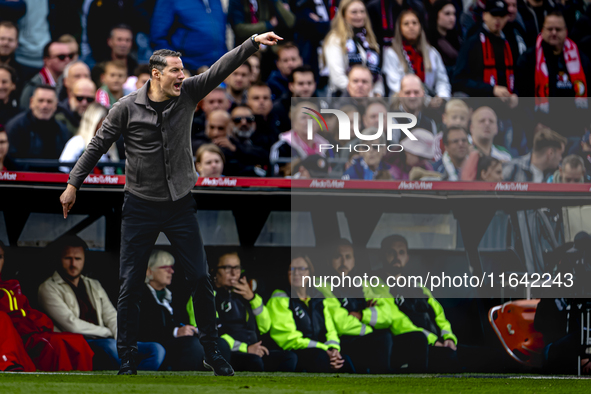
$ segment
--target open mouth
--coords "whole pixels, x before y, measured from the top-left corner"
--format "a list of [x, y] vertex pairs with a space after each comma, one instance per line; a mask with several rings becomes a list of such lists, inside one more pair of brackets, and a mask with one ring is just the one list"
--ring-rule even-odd
[[180, 90], [182, 83], [183, 82], [180, 82], [176, 83], [173, 85], [175, 89], [176, 90]]

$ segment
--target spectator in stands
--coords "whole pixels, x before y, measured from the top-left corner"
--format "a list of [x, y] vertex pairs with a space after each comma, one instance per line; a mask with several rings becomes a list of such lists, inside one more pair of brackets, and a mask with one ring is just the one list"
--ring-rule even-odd
[[544, 22], [546, 16], [553, 11], [560, 11], [561, 6], [552, 0], [518, 0], [518, 11], [523, 20], [525, 31], [525, 35], [524, 37], [527, 47], [530, 48], [534, 46], [539, 33], [541, 32]]
[[246, 62], [237, 68], [226, 80], [226, 88], [227, 96], [230, 101], [232, 106], [245, 104], [247, 97], [247, 91], [250, 86], [250, 75], [251, 73], [250, 64]]
[[318, 154], [324, 157], [334, 157], [334, 153], [332, 149], [320, 149], [322, 145], [327, 145], [330, 143], [318, 134], [319, 128], [318, 124], [312, 121], [312, 138], [308, 140], [308, 123], [309, 115], [305, 114], [305, 107], [314, 108], [317, 112], [318, 108], [314, 103], [308, 102], [300, 102], [291, 110], [292, 130], [279, 134], [279, 140], [271, 148], [270, 161], [273, 166], [273, 175], [279, 174], [279, 167], [283, 167], [286, 163], [277, 163], [281, 159], [297, 158], [304, 159], [309, 155]]
[[295, 352], [298, 358], [296, 371], [323, 373], [339, 371], [344, 372], [351, 371], [351, 364], [341, 356], [340, 341], [330, 312], [328, 303], [314, 287], [307, 287], [303, 280], [303, 276], [314, 276], [314, 269], [308, 255], [293, 253], [288, 269], [288, 281], [282, 286], [273, 292], [267, 304], [271, 320], [271, 337], [282, 349]]
[[201, 144], [206, 143], [208, 140], [206, 135], [205, 124], [207, 117], [212, 111], [217, 110], [229, 111], [231, 104], [230, 100], [229, 100], [225, 89], [221, 87], [217, 87], [210, 92], [200, 103], [198, 106], [193, 119], [191, 135], [192, 147], [192, 151], [195, 152]]
[[428, 44], [426, 35], [419, 21], [419, 17], [414, 10], [404, 10], [398, 19], [393, 45], [384, 48], [384, 59], [383, 70], [391, 96], [400, 92], [402, 78], [409, 73], [417, 75], [423, 84], [423, 88], [431, 99], [429, 103], [430, 107], [440, 107], [443, 103], [443, 99], [451, 98], [451, 87], [445, 66], [438, 51]]
[[428, 39], [433, 48], [440, 54], [444, 65], [445, 65], [448, 77], [448, 81], [452, 76], [463, 40], [462, 36], [456, 27], [456, 8], [453, 0], [438, 0], [433, 3], [429, 17]]
[[[0, 65], [13, 67], [18, 76], [20, 68], [20, 64], [16, 62], [15, 56], [15, 52], [18, 46], [19, 31], [16, 25], [9, 21], [4, 20], [0, 22]], [[20, 87], [24, 81], [18, 81]]]
[[[117, 312], [99, 281], [87, 277], [81, 274], [84, 268], [87, 248], [86, 242], [76, 236], [59, 239], [53, 246], [59, 259], [58, 269], [44, 282], [39, 286], [38, 297], [39, 303], [52, 319], [59, 330], [82, 334], [94, 352], [93, 363], [93, 370], [115, 370], [119, 368], [121, 362], [118, 356], [115, 337], [117, 330]], [[160, 344], [138, 342], [138, 350], [144, 359], [139, 363], [138, 370], [158, 370], [164, 359], [165, 353], [164, 349]]]
[[315, 97], [316, 83], [314, 77], [314, 72], [310, 66], [305, 65], [295, 68], [288, 77], [288, 86], [289, 92], [284, 93], [282, 96], [275, 100], [273, 107], [273, 111], [277, 116], [277, 118], [280, 123], [277, 129], [281, 132], [288, 131], [291, 127], [291, 123], [289, 115], [291, 104], [291, 99], [300, 97], [304, 98]]
[[282, 37], [288, 38], [293, 34], [292, 30], [295, 24], [295, 16], [290, 10], [288, 3], [281, 0], [230, 0], [228, 7], [228, 21], [231, 26], [235, 36], [235, 47], [254, 34], [259, 34], [267, 31], [272, 30]]
[[[393, 104], [393, 108], [401, 112], [406, 112], [415, 115], [417, 119], [416, 127], [430, 131], [433, 135], [437, 135], [437, 127], [435, 121], [423, 113], [425, 101], [425, 91], [422, 82], [419, 77], [414, 74], [407, 74], [402, 79], [400, 83], [400, 91], [398, 94], [398, 106], [395, 101]], [[401, 139], [401, 131], [397, 129], [392, 133], [392, 141], [396, 143]], [[409, 121], [405, 121], [404, 123], [409, 123]], [[395, 121], [399, 121], [397, 118]]]
[[58, 159], [70, 135], [66, 126], [56, 120], [55, 115], [57, 108], [57, 96], [55, 88], [47, 85], [42, 85], [36, 88], [30, 100], [30, 109], [14, 117], [6, 126], [10, 142], [10, 149], [9, 154], [12, 158], [35, 159]]
[[[200, 1], [178, 0], [157, 0], [150, 32], [153, 49], [170, 49], [182, 52], [185, 66], [192, 70], [196, 70], [203, 65], [210, 66], [227, 51], [225, 39], [226, 25], [226, 17], [221, 0]], [[240, 44], [252, 34], [236, 39], [236, 43]], [[264, 27], [259, 33], [263, 33], [268, 27]]]
[[75, 82], [70, 91], [67, 98], [58, 104], [58, 111], [55, 116], [58, 121], [66, 125], [71, 135], [75, 135], [79, 128], [81, 119], [89, 105], [95, 101], [96, 87], [91, 80], [84, 78]]
[[[363, 125], [364, 128], [374, 128], [384, 130], [386, 130], [387, 124], [387, 110], [386, 103], [381, 99], [371, 99], [366, 107], [362, 117]], [[380, 121], [382, 126], [380, 128]]]
[[251, 109], [255, 115], [257, 126], [257, 130], [263, 131], [269, 137], [271, 144], [277, 141], [280, 132], [278, 128], [278, 123], [279, 123], [277, 115], [273, 110], [273, 103], [271, 100], [271, 89], [265, 84], [260, 82], [250, 86], [247, 92], [247, 99], [246, 103]]
[[[190, 317], [185, 310], [179, 312], [174, 309], [172, 303], [172, 292], [166, 287], [171, 284], [175, 260], [171, 254], [162, 250], [153, 250], [149, 258], [145, 285], [142, 292], [140, 315], [140, 319], [138, 339], [143, 342], [156, 342], [162, 345], [166, 351], [166, 356], [161, 369], [179, 371], [205, 371], [206, 369], [203, 364], [204, 350], [198, 338], [198, 329], [193, 325], [189, 324]], [[230, 357], [230, 349], [224, 345], [223, 340], [218, 340], [218, 345], [225, 356]]]
[[13, 95], [16, 89], [16, 80], [17, 76], [16, 72], [12, 67], [4, 65], [0, 65], [0, 124], [4, 125], [6, 123], [20, 112], [17, 102]]
[[60, 103], [68, 98], [74, 85], [77, 80], [85, 78], [86, 79], [91, 79], [91, 73], [89, 68], [83, 61], [77, 60], [70, 63], [65, 67], [63, 75], [63, 84], [61, 88], [58, 92], [58, 99]]
[[[75, 163], [80, 157], [101, 125], [108, 112], [106, 108], [97, 103], [88, 104], [88, 99], [94, 96], [75, 96], [85, 98], [77, 105], [81, 106], [85, 106], [81, 119], [79, 127], [73, 137], [68, 140], [58, 160], [63, 163]], [[119, 162], [119, 156], [116, 144], [113, 144], [107, 153], [101, 157], [100, 162]], [[112, 176], [116, 170], [112, 167], [105, 167], [101, 170], [95, 169], [95, 173], [104, 173]], [[62, 172], [69, 173], [73, 166], [63, 166], [58, 169]], [[89, 80], [81, 80], [76, 84], [77, 88], [81, 84], [85, 85], [93, 82]]]
[[496, 113], [491, 107], [483, 106], [476, 109], [472, 114], [470, 125], [470, 132], [472, 140], [472, 144], [484, 155], [493, 157], [501, 161], [507, 161], [511, 160], [511, 156], [504, 147], [493, 145], [493, 140], [498, 132], [498, 122]]
[[411, 171], [413, 167], [418, 167], [428, 171], [433, 171], [433, 167], [430, 163], [433, 159], [433, 147], [434, 137], [432, 133], [424, 129], [416, 128], [412, 128], [412, 134], [418, 139], [415, 141], [407, 137], [400, 142], [403, 148], [402, 152], [393, 153], [389, 153], [387, 160], [392, 166], [390, 172], [394, 180], [408, 180]]
[[487, 156], [481, 155], [477, 152], [475, 152], [479, 158], [477, 162], [477, 176], [476, 180], [490, 182], [503, 182], [503, 163], [497, 159], [496, 159], [491, 156]]
[[250, 82], [252, 84], [259, 82], [260, 82], [261, 76], [261, 57], [260, 52], [256, 52], [254, 55], [250, 56], [247, 60], [251, 67]]
[[[442, 116], [442, 129], [454, 127], [460, 127], [468, 130], [471, 111], [465, 102], [459, 99], [451, 99], [446, 103], [444, 112]], [[446, 150], [442, 140], [443, 136], [443, 132], [441, 131], [435, 136], [434, 147], [434, 160], [437, 161], [441, 160], [443, 152]]]
[[9, 315], [16, 330], [21, 337], [23, 343], [36, 367], [44, 371], [67, 371], [76, 370], [87, 371], [92, 370], [92, 351], [82, 335], [63, 332], [62, 333], [54, 332], [54, 324], [48, 316], [39, 311], [32, 308], [29, 304], [28, 298], [22, 293], [21, 286], [18, 280], [3, 280], [1, 275], [5, 259], [6, 247], [0, 240], [0, 292], [2, 296], [0, 300], [0, 311]]
[[508, 19], [507, 4], [502, 0], [486, 1], [486, 6], [483, 16], [483, 24], [476, 34], [469, 37], [461, 47], [452, 81], [455, 92], [462, 92], [473, 97], [500, 97], [514, 107], [517, 103], [517, 98], [514, 92], [514, 65], [518, 59], [513, 59], [509, 44], [502, 33]]
[[585, 164], [585, 173], [591, 176], [591, 131], [588, 130], [587, 129], [582, 138], [574, 145], [570, 149], [568, 153], [571, 154], [575, 154], [582, 158]]
[[583, 183], [588, 182], [589, 179], [587, 175], [583, 159], [579, 156], [572, 154], [563, 159], [558, 170], [554, 172], [554, 174], [549, 177], [547, 181], [549, 183]]
[[384, 88], [381, 76], [381, 67], [380, 50], [367, 15], [364, 3], [359, 0], [342, 0], [340, 4], [331, 29], [324, 41], [323, 52], [324, 59], [329, 71], [329, 93], [333, 96], [340, 96], [346, 91], [349, 82], [348, 72], [353, 65], [364, 65], [371, 71], [373, 87], [372, 92], [377, 95], [384, 96]]
[[298, 48], [292, 43], [287, 43], [280, 46], [277, 50], [276, 70], [271, 73], [267, 81], [267, 84], [271, 90], [272, 96], [272, 100], [274, 101], [283, 95], [289, 92], [288, 85], [288, 79], [294, 69], [303, 65], [302, 60]]
[[12, 162], [8, 156], [9, 146], [9, 141], [7, 133], [5, 130], [3, 125], [0, 125], [0, 172], [5, 171], [11, 171], [15, 170], [15, 166]]
[[109, 109], [124, 95], [123, 86], [127, 78], [127, 68], [125, 64], [119, 61], [108, 61], [105, 66], [104, 72], [101, 78], [102, 86], [96, 91], [96, 101], [102, 105]]
[[537, 183], [546, 182], [548, 178], [558, 167], [562, 159], [562, 155], [564, 151], [567, 142], [566, 138], [556, 132], [544, 127], [537, 127], [532, 152], [520, 157], [514, 159], [509, 162], [504, 164], [503, 171], [503, 177], [505, 181], [522, 182], [532, 182]]
[[20, 100], [20, 106], [24, 111], [29, 104], [30, 99], [37, 86], [42, 85], [48, 85], [54, 87], [61, 85], [61, 77], [66, 66], [73, 58], [75, 54], [70, 52], [69, 45], [53, 41], [47, 44], [43, 50], [43, 60], [44, 66], [39, 73], [32, 78], [24, 87]]
[[221, 177], [224, 169], [225, 161], [225, 157], [221, 149], [216, 145], [211, 143], [202, 145], [198, 148], [195, 155], [196, 159], [196, 169], [198, 176], [205, 177], [210, 177], [214, 178]]
[[[563, 15], [557, 11], [553, 11], [546, 16], [542, 30], [535, 44], [517, 62], [516, 84], [519, 96], [530, 97], [536, 97], [535, 105], [538, 112], [549, 114], [551, 97], [573, 97], [575, 102], [559, 99], [554, 102], [554, 110], [551, 115], [545, 118], [556, 118], [556, 113], [560, 113], [562, 119], [570, 119], [568, 129], [563, 131], [573, 130], [574, 135], [562, 133], [567, 137], [580, 135], [581, 130], [589, 123], [585, 115], [588, 111], [588, 87], [591, 82], [591, 63], [585, 54], [580, 52], [576, 44], [567, 37], [567, 26]], [[556, 121], [556, 125], [549, 123], [556, 128], [560, 123]]]
[[149, 65], [147, 64], [141, 64], [143, 65], [139, 65], [134, 71], [134, 74], [137, 79], [135, 83], [135, 90], [137, 90], [144, 86], [146, 82], [150, 79], [151, 76], [149, 71]]
[[[22, 66], [19, 74], [23, 81], [27, 81], [33, 77], [39, 70], [45, 66], [45, 57], [46, 53], [44, 46], [51, 42], [48, 19], [49, 7], [49, 2], [33, 0], [23, 0], [26, 4], [26, 13], [18, 20], [19, 36], [19, 44], [16, 50], [16, 61]], [[16, 23], [16, 19], [12, 22]]]
[[347, 82], [346, 91], [342, 95], [342, 97], [363, 98], [371, 97], [374, 86], [371, 71], [366, 67], [362, 65], [353, 65], [347, 73]]
[[518, 11], [518, 0], [505, 0], [508, 10], [508, 21], [503, 30], [506, 39], [509, 43], [514, 61], [516, 64], [518, 59], [528, 48], [525, 39], [525, 30], [523, 20]]
[[316, 78], [319, 76], [319, 64], [318, 53], [322, 41], [331, 28], [330, 24], [336, 12], [338, 1], [328, 0], [317, 1], [311, 0], [305, 0], [291, 3], [291, 10], [295, 15], [296, 19], [294, 40], [299, 49], [304, 64], [309, 65]]
[[[386, 154], [386, 142], [385, 133], [382, 133], [379, 138], [369, 141], [364, 140], [360, 142], [368, 147], [360, 148], [360, 156], [352, 161], [352, 165], [347, 169], [342, 177], [345, 180], [363, 180], [386, 179], [392, 179], [390, 172], [392, 167], [383, 160]], [[365, 128], [361, 133], [364, 135], [373, 135], [377, 134], [378, 129], [374, 127]]]
[[57, 40], [57, 42], [68, 44], [69, 52], [75, 54], [72, 58], [72, 62], [78, 61], [79, 60], [80, 48], [78, 42], [77, 42], [75, 37], [70, 34], [62, 34]]
[[[128, 25], [122, 23], [111, 28], [107, 41], [107, 45], [109, 48], [109, 52], [105, 58], [98, 59], [96, 60], [101, 62], [108, 61], [122, 62], [126, 68], [126, 75], [133, 75], [134, 70], [138, 65], [137, 61], [131, 56], [131, 52], [133, 45], [133, 29]], [[161, 18], [156, 18], [155, 21], [159, 20]]]
[[457, 181], [461, 179], [461, 171], [470, 151], [469, 150], [470, 145], [468, 137], [468, 132], [464, 127], [453, 126], [445, 129], [443, 133], [443, 143], [445, 147], [445, 151], [441, 159], [434, 164], [433, 168], [444, 175], [442, 180]]
[[246, 276], [242, 276], [241, 260], [236, 252], [225, 253], [220, 257], [213, 273], [216, 295], [215, 301], [218, 318], [219, 336], [224, 339], [232, 350], [231, 363], [235, 371], [271, 372], [275, 371], [288, 372], [294, 372], [297, 364], [297, 357], [294, 352], [270, 349], [263, 345], [261, 336], [269, 332], [271, 324], [271, 317], [260, 296], [253, 291]]
[[268, 164], [269, 148], [275, 140], [263, 130], [257, 130], [256, 118], [252, 110], [247, 106], [236, 106], [230, 114], [233, 124], [232, 136], [243, 149], [253, 149], [253, 151], [261, 152], [266, 152], [263, 158], [261, 157], [262, 161], [258, 161], [254, 164], [264, 165]]
[[377, 41], [381, 48], [392, 44], [394, 36], [395, 28], [396, 23], [402, 11], [410, 9], [414, 10], [420, 17], [421, 24], [424, 24], [424, 17], [426, 14], [425, 8], [422, 1], [418, 0], [369, 0], [366, 4], [373, 31], [374, 31]]

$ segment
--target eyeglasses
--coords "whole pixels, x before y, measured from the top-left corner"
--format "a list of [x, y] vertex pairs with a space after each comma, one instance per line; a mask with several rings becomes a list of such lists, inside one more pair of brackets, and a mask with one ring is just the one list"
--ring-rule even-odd
[[292, 267], [288, 270], [292, 273], [299, 272], [301, 273], [304, 272], [309, 271], [309, 268], [307, 267]]
[[238, 272], [240, 272], [241, 268], [241, 266], [237, 266], [223, 265], [224, 266], [219, 266], [216, 268], [223, 270], [227, 273], [229, 273], [233, 271]]
[[232, 119], [235, 124], [240, 124], [244, 119], [247, 123], [251, 123], [255, 122], [255, 117], [253, 116], [243, 116], [241, 117], [235, 117]]
[[57, 58], [61, 61], [63, 61], [67, 58], [71, 60], [72, 59], [78, 54], [75, 53], [72, 53], [68, 54], [64, 54], [52, 56], [55, 58]]
[[91, 103], [95, 101], [95, 99], [94, 97], [80, 96], [75, 96], [76, 100], [79, 102], [81, 102], [85, 100], [88, 102], [86, 103]]

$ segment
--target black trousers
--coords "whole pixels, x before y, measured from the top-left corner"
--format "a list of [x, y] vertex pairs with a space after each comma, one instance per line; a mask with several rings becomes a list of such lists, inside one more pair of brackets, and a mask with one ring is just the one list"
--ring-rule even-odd
[[185, 273], [190, 293], [193, 297], [196, 322], [199, 329], [199, 339], [203, 345], [215, 343], [217, 339], [216, 314], [212, 284], [208, 271], [207, 260], [196, 216], [196, 203], [191, 193], [177, 201], [161, 202], [146, 201], [126, 191], [122, 212], [120, 263], [120, 288], [117, 309], [117, 318], [118, 326], [117, 345], [118, 353], [121, 358], [137, 353], [137, 341], [139, 326], [139, 305], [149, 257], [155, 242], [160, 232], [165, 234], [175, 250], [176, 262], [181, 265]]
[[351, 336], [345, 335], [340, 337], [341, 345], [341, 353], [350, 357], [356, 373], [363, 373], [386, 374], [391, 372], [390, 363], [393, 341], [392, 335], [389, 330], [377, 330], [368, 335], [362, 336]]
[[[204, 350], [197, 336], [182, 336], [163, 343], [166, 352], [166, 356], [160, 370], [185, 371], [203, 371], [208, 370], [203, 366]], [[218, 348], [226, 360], [230, 359], [231, 351], [226, 341], [218, 337]]]
[[234, 351], [231, 356], [231, 364], [235, 371], [262, 372], [294, 372], [297, 364], [297, 357], [295, 353], [291, 351], [277, 350], [269, 350], [269, 355], [262, 356], [262, 358], [255, 354], [245, 353]]
[[325, 373], [331, 373], [335, 372], [342, 373], [353, 373], [353, 366], [350, 357], [341, 353], [341, 355], [345, 361], [343, 365], [339, 370], [335, 371], [330, 368], [330, 358], [325, 350], [317, 348], [308, 348], [304, 349], [292, 350], [297, 356], [297, 363], [296, 372]]

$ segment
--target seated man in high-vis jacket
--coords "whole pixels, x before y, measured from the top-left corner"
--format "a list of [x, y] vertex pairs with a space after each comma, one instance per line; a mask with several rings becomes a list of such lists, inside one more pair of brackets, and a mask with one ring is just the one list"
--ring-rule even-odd
[[[342, 284], [331, 291], [328, 287], [321, 287], [317, 289], [325, 295], [340, 339], [343, 354], [350, 357], [357, 373], [382, 373], [399, 372], [400, 365], [406, 365], [404, 372], [423, 372], [426, 358], [426, 352], [420, 353], [415, 349], [425, 349], [426, 343], [424, 336], [420, 333], [411, 332], [403, 334], [393, 338], [389, 329], [392, 325], [391, 298], [387, 292], [382, 292], [380, 287], [372, 287], [368, 284], [359, 287]], [[327, 275], [335, 275], [341, 278], [346, 277], [352, 278], [369, 274], [362, 263], [357, 263], [353, 245], [347, 239], [339, 239], [328, 247], [325, 265]], [[400, 346], [414, 350], [405, 354], [400, 354]], [[390, 363], [393, 355], [394, 364]]]
[[[424, 287], [393, 287], [389, 289], [391, 294], [392, 322], [390, 329], [395, 336], [412, 332], [422, 332], [428, 341], [428, 372], [485, 371], [491, 371], [499, 361], [502, 356], [493, 349], [458, 345], [458, 340], [452, 329], [451, 324], [446, 317], [442, 305], [434, 298], [429, 290]], [[402, 235], [390, 235], [381, 241], [381, 250], [383, 257], [383, 268], [379, 276], [385, 282], [389, 276], [397, 277], [405, 273], [409, 261], [408, 242]]]
[[296, 369], [297, 357], [293, 352], [270, 349], [262, 345], [260, 336], [267, 333], [271, 326], [271, 319], [268, 311], [259, 295], [253, 292], [246, 278], [241, 275], [242, 269], [240, 259], [237, 253], [229, 253], [221, 256], [215, 269], [214, 283], [216, 287], [215, 294], [216, 309], [218, 316], [218, 328], [221, 338], [227, 341], [232, 351], [231, 363], [235, 371], [271, 371], [292, 372]]
[[298, 360], [296, 371], [317, 372], [353, 372], [350, 361], [341, 354], [341, 347], [339, 337], [327, 301], [320, 292], [313, 288], [303, 287], [302, 276], [314, 275], [314, 269], [308, 256], [296, 253], [292, 256], [288, 269], [285, 285], [274, 291], [267, 304], [271, 318], [271, 337], [283, 350], [290, 350], [297, 354]]

